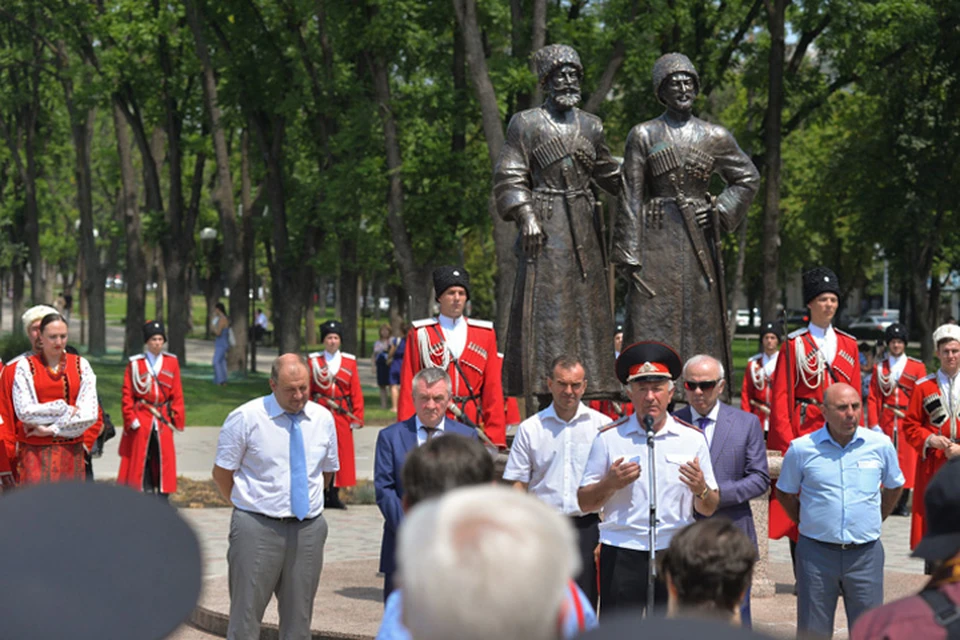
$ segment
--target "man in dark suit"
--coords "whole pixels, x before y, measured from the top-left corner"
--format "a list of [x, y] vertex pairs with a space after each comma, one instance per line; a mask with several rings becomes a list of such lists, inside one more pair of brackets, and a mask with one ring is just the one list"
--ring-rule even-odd
[[[719, 507], [711, 517], [726, 517], [744, 532], [756, 546], [757, 540], [752, 513], [749, 502], [753, 498], [763, 495], [770, 485], [763, 428], [755, 415], [740, 410], [718, 401], [726, 382], [721, 362], [711, 356], [697, 355], [688, 360], [683, 368], [684, 387], [688, 406], [675, 413], [675, 418], [698, 426], [706, 437], [716, 480], [719, 486], [720, 496]], [[744, 626], [751, 627], [750, 593], [748, 589], [741, 608], [741, 618]]]
[[413, 377], [412, 392], [415, 415], [404, 421], [395, 423], [381, 430], [377, 439], [375, 451], [375, 471], [374, 482], [377, 504], [385, 519], [380, 558], [380, 571], [384, 573], [384, 601], [393, 589], [393, 574], [395, 570], [395, 554], [396, 534], [403, 518], [403, 487], [401, 479], [401, 472], [407, 453], [436, 436], [453, 433], [477, 439], [476, 430], [445, 417], [445, 413], [451, 401], [451, 380], [446, 372], [439, 368], [424, 368]]

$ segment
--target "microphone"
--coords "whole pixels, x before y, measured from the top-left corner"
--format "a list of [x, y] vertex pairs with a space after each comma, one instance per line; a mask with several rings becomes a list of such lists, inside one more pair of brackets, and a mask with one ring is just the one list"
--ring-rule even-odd
[[643, 415], [642, 422], [645, 429], [648, 432], [652, 431], [654, 422], [654, 418], [649, 415]]

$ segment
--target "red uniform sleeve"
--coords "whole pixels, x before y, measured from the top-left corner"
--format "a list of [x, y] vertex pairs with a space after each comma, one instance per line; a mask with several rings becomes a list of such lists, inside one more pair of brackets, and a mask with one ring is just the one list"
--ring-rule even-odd
[[351, 377], [351, 397], [353, 409], [352, 412], [360, 420], [361, 426], [364, 422], [364, 398], [360, 381], [359, 371], [355, 360], [353, 366], [353, 374]]
[[180, 369], [178, 361], [174, 361], [172, 369], [173, 373], [173, 380], [169, 407], [172, 414], [170, 417], [173, 425], [182, 431], [185, 426], [185, 407], [181, 379]]
[[517, 399], [513, 397], [507, 397], [505, 400], [505, 421], [506, 425], [515, 425], [520, 423], [521, 419]]
[[506, 446], [506, 433], [502, 379], [501, 359], [497, 355], [496, 333], [492, 330], [488, 330], [488, 343], [485, 347], [488, 353], [494, 357], [487, 357], [484, 370], [481, 398], [484, 431], [491, 441], [498, 445]]
[[121, 408], [123, 425], [126, 430], [133, 422], [136, 418], [134, 392], [133, 394], [132, 371], [136, 364], [135, 362], [130, 362], [126, 368], [125, 371], [121, 397]]
[[927, 415], [923, 407], [923, 399], [924, 391], [923, 386], [917, 384], [912, 395], [902, 425], [902, 432], [907, 442], [921, 454], [928, 436], [939, 433], [927, 419]]
[[13, 376], [16, 366], [6, 366], [0, 374], [0, 419], [2, 423], [0, 427], [0, 435], [5, 451], [6, 458], [11, 465], [16, 459], [16, 441], [15, 418], [12, 399]]
[[871, 379], [867, 401], [867, 426], [872, 427], [880, 424], [880, 420], [882, 404], [882, 397], [878, 380], [878, 375], [881, 367], [878, 364]]
[[770, 450], [780, 451], [785, 454], [790, 444], [799, 431], [793, 424], [793, 403], [791, 397], [791, 389], [793, 378], [793, 372], [789, 368], [789, 364], [794, 360], [794, 355], [788, 352], [794, 341], [787, 339], [781, 347], [775, 371], [773, 385], [773, 393], [767, 447]]
[[420, 369], [420, 352], [417, 342], [417, 328], [412, 328], [407, 334], [405, 346], [405, 351], [401, 368], [400, 389], [399, 387], [397, 419], [401, 421], [408, 419], [414, 415], [415, 411], [412, 396], [412, 380], [414, 376]]
[[752, 362], [748, 360], [741, 387], [741, 410], [746, 412], [753, 413], [750, 403], [750, 396], [751, 372]]

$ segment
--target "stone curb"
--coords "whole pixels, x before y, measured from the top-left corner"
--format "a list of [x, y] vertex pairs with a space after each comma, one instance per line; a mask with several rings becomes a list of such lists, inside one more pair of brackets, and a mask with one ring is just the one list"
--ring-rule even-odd
[[[228, 615], [201, 606], [197, 606], [191, 614], [188, 622], [203, 631], [226, 638], [229, 619]], [[373, 640], [373, 636], [346, 634], [337, 632], [318, 630], [311, 630], [311, 640]], [[270, 623], [263, 623], [261, 627], [260, 640], [280, 640], [279, 629], [277, 625]]]

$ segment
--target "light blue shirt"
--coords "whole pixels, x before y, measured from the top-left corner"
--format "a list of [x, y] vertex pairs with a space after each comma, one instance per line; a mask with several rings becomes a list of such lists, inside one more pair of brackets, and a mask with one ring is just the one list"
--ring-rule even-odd
[[880, 488], [893, 489], [904, 485], [904, 477], [899, 467], [896, 451], [888, 437], [859, 426], [850, 442], [844, 447], [840, 446], [825, 427], [796, 439], [792, 442], [784, 458], [776, 488], [787, 494], [800, 494], [800, 534], [818, 541], [839, 544], [862, 544], [880, 539], [882, 522]]
[[[578, 636], [581, 632], [596, 628], [598, 623], [597, 618], [592, 606], [586, 596], [578, 586], [574, 585], [576, 596], [583, 614], [583, 628], [581, 629], [570, 589], [567, 590], [566, 597], [560, 615], [560, 630], [564, 639], [569, 639]], [[402, 590], [398, 588], [391, 593], [387, 599], [381, 624], [376, 636], [376, 640], [411, 640], [410, 634], [402, 621]]]

